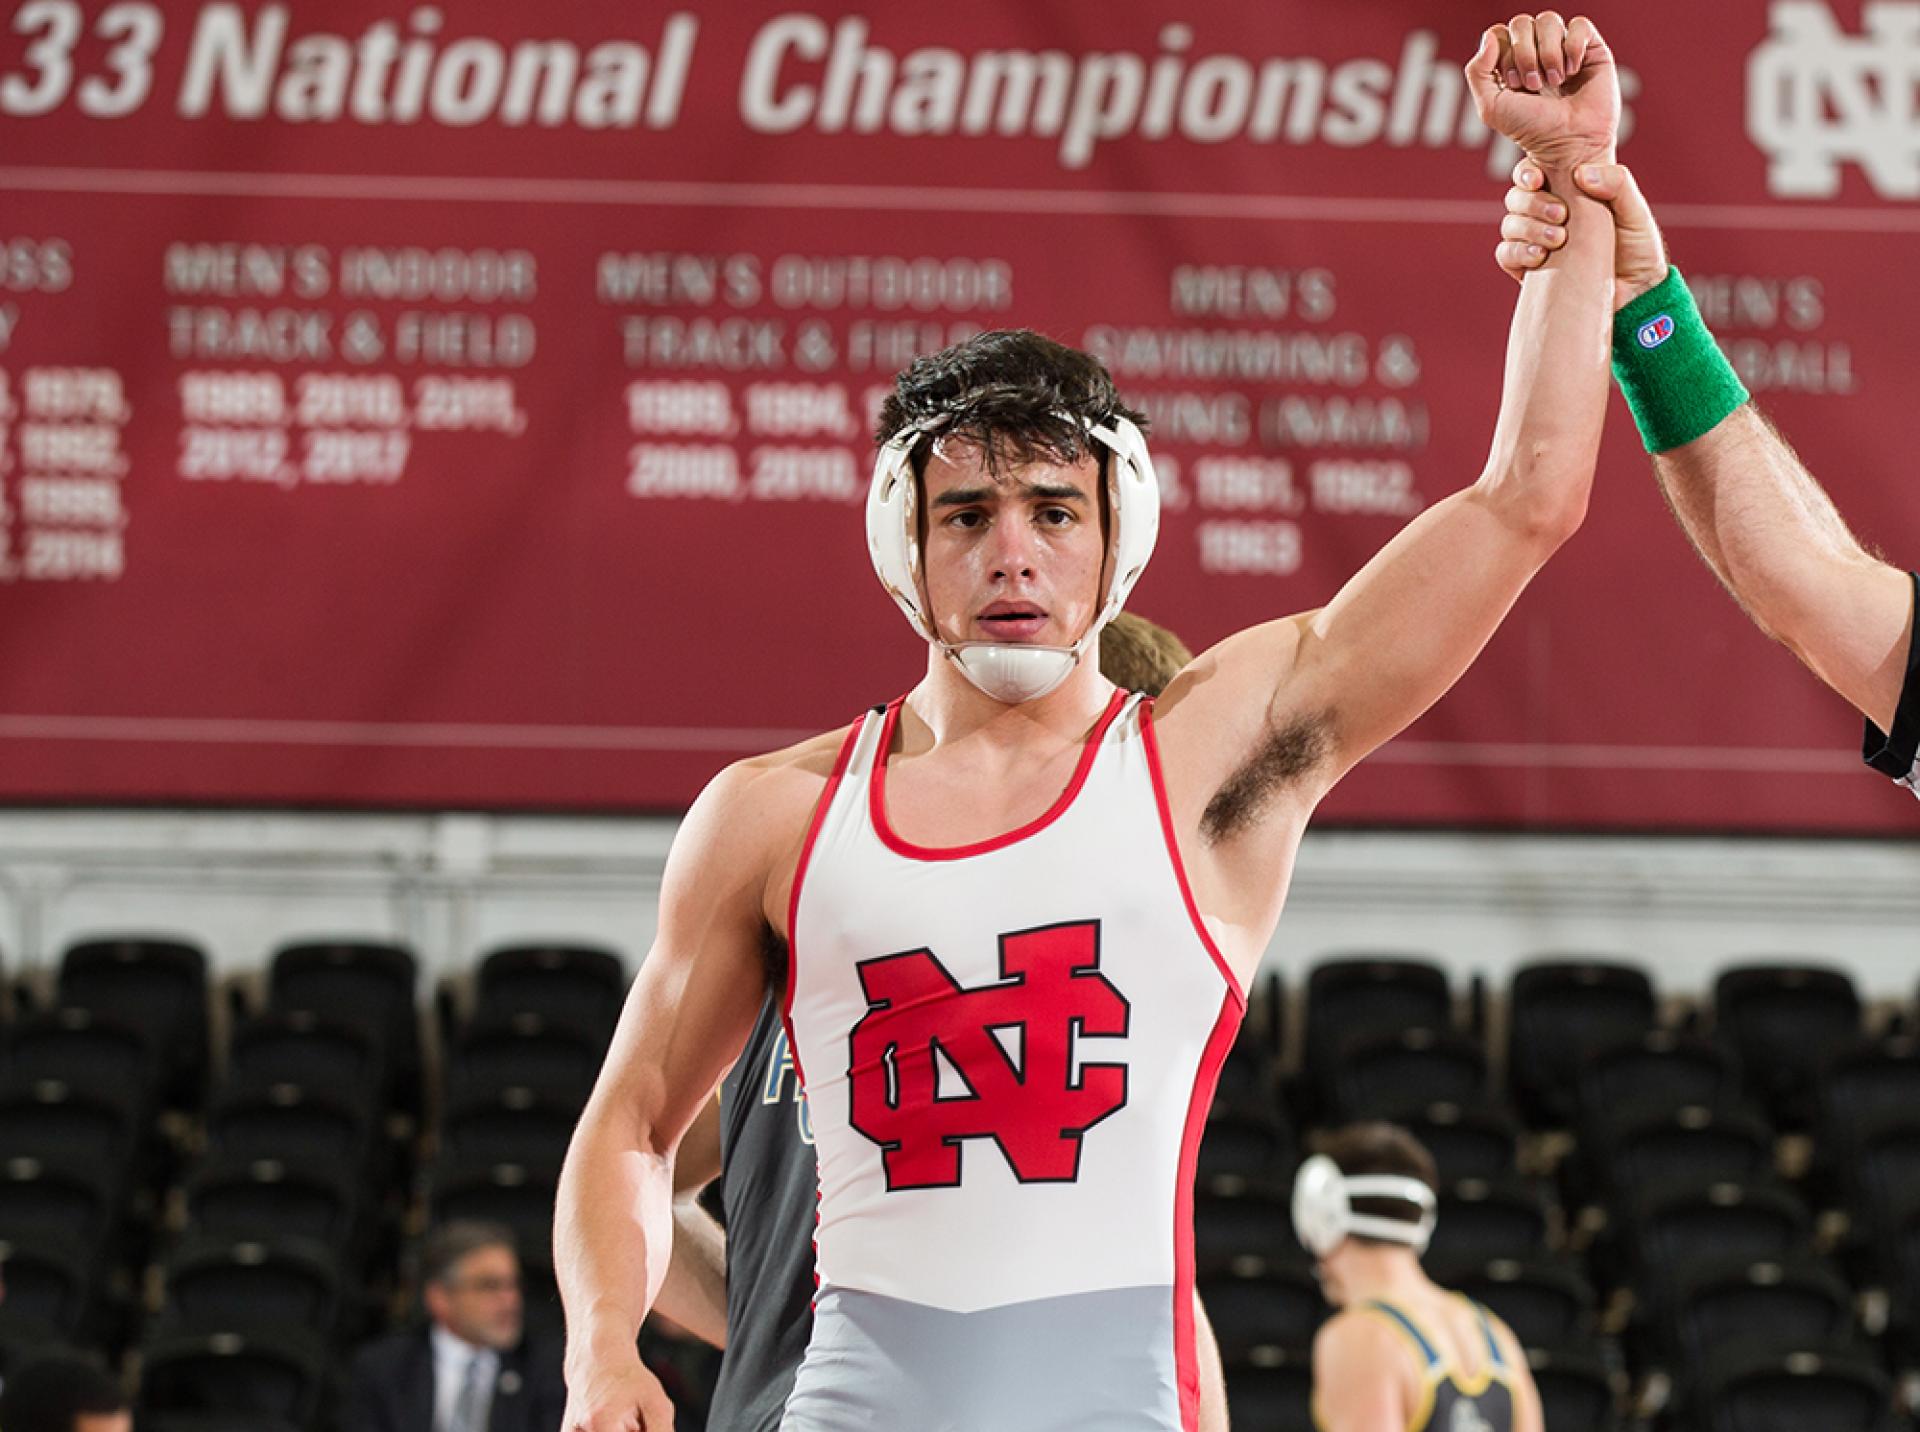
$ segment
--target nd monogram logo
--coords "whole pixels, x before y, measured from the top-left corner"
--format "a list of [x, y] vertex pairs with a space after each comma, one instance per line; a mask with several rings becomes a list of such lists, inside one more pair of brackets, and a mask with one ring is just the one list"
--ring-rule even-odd
[[1073, 1063], [1077, 1037], [1125, 1037], [1130, 1006], [1099, 970], [1099, 921], [1087, 921], [1014, 932], [999, 938], [1001, 983], [963, 990], [925, 948], [860, 962], [858, 970], [870, 1011], [851, 1030], [851, 1124], [882, 1149], [888, 1190], [958, 1186], [963, 1142], [992, 1138], [1021, 1182], [1071, 1182], [1077, 1178], [1082, 1134], [1127, 1102], [1127, 1068], [1121, 1064]]

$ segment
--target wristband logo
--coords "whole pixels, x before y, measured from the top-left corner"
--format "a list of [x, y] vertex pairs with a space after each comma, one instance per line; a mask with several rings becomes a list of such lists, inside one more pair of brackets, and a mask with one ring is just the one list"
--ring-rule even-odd
[[1675, 331], [1675, 324], [1670, 315], [1662, 313], [1644, 324], [1637, 330], [1636, 338], [1641, 348], [1649, 350], [1656, 348], [1672, 337]]

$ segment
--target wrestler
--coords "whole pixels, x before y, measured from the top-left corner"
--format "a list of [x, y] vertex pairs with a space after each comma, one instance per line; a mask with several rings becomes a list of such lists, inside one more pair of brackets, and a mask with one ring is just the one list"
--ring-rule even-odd
[[[913, 364], [883, 408], [866, 524], [875, 571], [929, 648], [926, 676], [910, 693], [821, 738], [728, 767], [702, 793], [679, 830], [662, 883], [659, 926], [566, 1159], [556, 1213], [556, 1266], [568, 1322], [569, 1432], [661, 1432], [673, 1412], [633, 1345], [670, 1257], [674, 1152], [751, 1031], [773, 964], [785, 967], [784, 1018], [808, 1097], [819, 1168], [815, 1324], [781, 1424], [794, 1432], [879, 1428], [1175, 1432], [1197, 1421], [1191, 1220], [1193, 1158], [1213, 1084], [1276, 921], [1307, 817], [1339, 777], [1443, 695], [1584, 513], [1604, 414], [1612, 236], [1606, 208], [1571, 189], [1573, 166], [1611, 160], [1619, 97], [1611, 58], [1589, 23], [1546, 16], [1488, 30], [1468, 73], [1479, 112], [1566, 188], [1572, 241], [1517, 303], [1492, 451], [1476, 481], [1428, 507], [1320, 608], [1239, 631], [1195, 660], [1155, 704], [1115, 690], [1084, 657], [1145, 567], [1158, 525], [1158, 489], [1139, 423], [1097, 361], [1028, 332], [991, 332]], [[1523, 46], [1563, 79], [1510, 89], [1500, 77]], [[796, 593], [786, 620], [824, 619]]]
[[1432, 1158], [1411, 1134], [1392, 1124], [1366, 1122], [1331, 1132], [1296, 1175], [1293, 1204], [1294, 1229], [1313, 1258], [1324, 1293], [1338, 1311], [1316, 1334], [1313, 1355], [1315, 1420], [1322, 1432], [1543, 1432], [1542, 1405], [1523, 1351], [1513, 1333], [1492, 1312], [1428, 1279], [1420, 1261], [1435, 1224], [1437, 1178]]

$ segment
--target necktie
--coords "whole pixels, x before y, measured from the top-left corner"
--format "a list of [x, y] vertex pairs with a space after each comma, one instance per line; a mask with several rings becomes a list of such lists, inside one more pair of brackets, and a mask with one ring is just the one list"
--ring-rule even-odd
[[448, 1432], [486, 1432], [481, 1415], [481, 1409], [485, 1391], [484, 1356], [477, 1354], [469, 1358], [464, 1378], [454, 1404]]

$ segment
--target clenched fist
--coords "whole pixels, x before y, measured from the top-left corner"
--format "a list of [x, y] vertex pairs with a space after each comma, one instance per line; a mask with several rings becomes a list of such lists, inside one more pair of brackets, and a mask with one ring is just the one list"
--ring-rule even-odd
[[1578, 16], [1569, 24], [1550, 11], [1520, 16], [1484, 31], [1479, 49], [1466, 68], [1467, 81], [1479, 116], [1490, 128], [1514, 141], [1538, 166], [1561, 172], [1581, 163], [1612, 163], [1621, 107], [1617, 73], [1610, 50], [1591, 21]]

